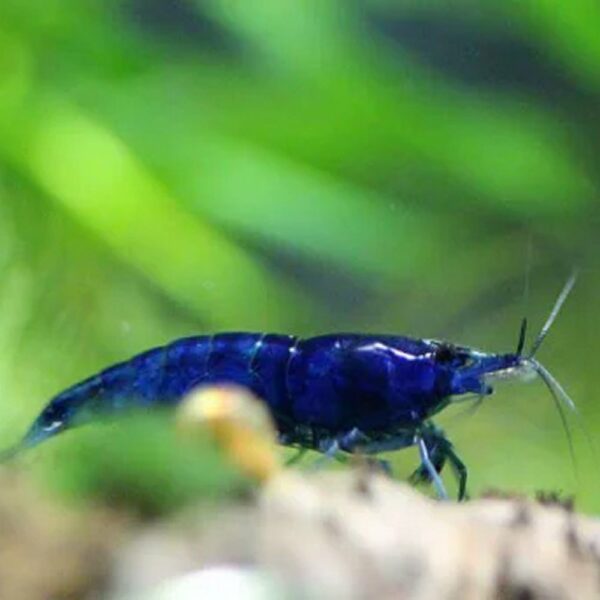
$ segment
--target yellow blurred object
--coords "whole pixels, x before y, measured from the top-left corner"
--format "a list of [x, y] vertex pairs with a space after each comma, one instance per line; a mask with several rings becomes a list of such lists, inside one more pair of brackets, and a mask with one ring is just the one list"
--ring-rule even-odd
[[193, 435], [200, 428], [209, 431], [231, 459], [243, 472], [260, 481], [265, 481], [281, 470], [276, 444], [276, 431], [270, 415], [262, 402], [247, 390], [239, 386], [225, 385], [201, 387], [191, 392], [182, 403], [177, 414], [177, 426], [184, 434]]

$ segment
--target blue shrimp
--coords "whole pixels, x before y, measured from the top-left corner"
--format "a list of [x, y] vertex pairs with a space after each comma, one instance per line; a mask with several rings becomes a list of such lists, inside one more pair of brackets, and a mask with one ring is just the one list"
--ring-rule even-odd
[[311, 449], [330, 457], [358, 452], [368, 456], [416, 445], [419, 451], [421, 464], [411, 477], [412, 481], [432, 482], [440, 498], [448, 497], [439, 473], [448, 461], [458, 479], [458, 496], [461, 500], [466, 494], [467, 469], [442, 431], [430, 419], [454, 401], [474, 395], [480, 399], [493, 392], [492, 382], [500, 378], [539, 376], [550, 390], [565, 424], [560, 400], [573, 409], [573, 403], [558, 382], [534, 357], [575, 282], [573, 275], [564, 287], [550, 315], [527, 355], [523, 354], [526, 335], [526, 319], [522, 324], [516, 353], [492, 354], [440, 341], [391, 335], [333, 334], [303, 339], [289, 335], [257, 333], [225, 333], [179, 339], [168, 345], [150, 350], [109, 368], [55, 396], [42, 411], [19, 444], [5, 453], [5, 458], [40, 443], [64, 430], [103, 416], [119, 414], [128, 409], [175, 405], [191, 390], [201, 385], [232, 383], [247, 387], [267, 404], [275, 421], [280, 444], [298, 448], [300, 452]]

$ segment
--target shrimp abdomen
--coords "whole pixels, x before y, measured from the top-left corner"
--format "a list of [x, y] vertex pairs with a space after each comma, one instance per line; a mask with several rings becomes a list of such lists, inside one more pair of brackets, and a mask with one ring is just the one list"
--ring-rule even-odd
[[71, 387], [54, 397], [37, 418], [23, 440], [22, 446], [32, 446], [63, 430], [103, 415], [108, 416], [130, 409], [175, 404], [195, 387], [205, 384], [231, 383], [247, 387], [268, 403], [275, 417], [287, 408], [286, 365], [296, 338], [291, 336], [255, 333], [225, 333], [212, 336], [198, 336], [179, 339], [166, 346], [155, 348], [109, 368], [86, 380]]

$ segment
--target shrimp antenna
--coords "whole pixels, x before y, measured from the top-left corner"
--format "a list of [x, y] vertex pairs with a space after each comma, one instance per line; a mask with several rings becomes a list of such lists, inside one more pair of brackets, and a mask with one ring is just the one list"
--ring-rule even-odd
[[[529, 301], [529, 293], [531, 273], [533, 246], [531, 233], [529, 234], [527, 246], [526, 265], [524, 274], [523, 301], [523, 306], [524, 314], [526, 315]], [[522, 356], [526, 340], [528, 324], [527, 318], [526, 316], [522, 319], [521, 323], [517, 346], [516, 355], [518, 356]]]
[[[577, 464], [575, 454], [572, 434], [561, 401], [581, 419], [580, 415], [573, 401], [553, 375], [541, 364], [533, 358], [529, 358], [528, 361], [539, 376], [550, 392], [561, 421], [567, 440], [571, 462], [577, 477]], [[581, 422], [582, 428], [590, 444], [591, 444], [587, 431]]]
[[[594, 452], [593, 445], [574, 402], [554, 376], [538, 361], [534, 357], [548, 333], [576, 282], [578, 273], [574, 271], [570, 276], [563, 287], [546, 321], [532, 345], [528, 356], [525, 360], [534, 369], [550, 392], [562, 423], [567, 439], [571, 461], [576, 473], [577, 467], [572, 434], [563, 408], [563, 404], [576, 415], [590, 446]], [[522, 349], [521, 343], [525, 341], [520, 336], [518, 349]], [[522, 324], [521, 331], [526, 327]]]
[[551, 312], [537, 337], [533, 343], [529, 353], [529, 358], [532, 358], [536, 354], [558, 315], [561, 309], [574, 286], [579, 272], [575, 271], [569, 277], [557, 299]]
[[576, 405], [555, 377], [540, 363], [535, 359], [529, 358], [528, 361], [540, 377], [552, 394], [556, 402], [560, 405], [560, 400], [572, 411], [577, 412]]
[[520, 330], [518, 340], [516, 352], [516, 356], [521, 356], [523, 352], [526, 340], [528, 322], [526, 317], [524, 317], [521, 322]]

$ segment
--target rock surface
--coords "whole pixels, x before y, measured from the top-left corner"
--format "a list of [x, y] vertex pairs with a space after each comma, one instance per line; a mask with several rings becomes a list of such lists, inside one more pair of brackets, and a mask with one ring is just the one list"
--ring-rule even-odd
[[546, 505], [523, 499], [484, 499], [461, 504], [434, 502], [405, 485], [365, 471], [302, 474], [287, 471], [271, 480], [261, 491], [255, 503], [242, 507], [222, 507], [216, 518], [190, 513], [176, 522], [155, 526], [123, 549], [116, 564], [115, 597], [140, 598], [160, 583], [212, 568], [241, 566], [278, 583], [283, 582], [288, 593], [276, 597], [329, 599], [398, 598], [414, 600], [501, 599], [583, 599], [600, 597], [600, 521], [578, 515], [559, 505]]

